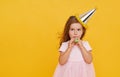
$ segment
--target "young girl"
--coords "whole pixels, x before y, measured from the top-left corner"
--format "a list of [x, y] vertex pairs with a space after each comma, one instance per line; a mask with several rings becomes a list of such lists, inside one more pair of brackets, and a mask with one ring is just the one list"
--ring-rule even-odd
[[60, 50], [59, 63], [60, 64], [58, 64], [53, 77], [95, 77], [94, 69], [92, 61], [92, 55], [91, 53], [92, 49], [89, 44], [88, 41], [83, 41], [82, 39], [85, 34], [86, 30], [86, 28], [82, 25], [81, 24], [75, 16], [71, 16], [68, 20], [65, 26], [63, 34], [63, 37], [61, 38], [59, 52]]

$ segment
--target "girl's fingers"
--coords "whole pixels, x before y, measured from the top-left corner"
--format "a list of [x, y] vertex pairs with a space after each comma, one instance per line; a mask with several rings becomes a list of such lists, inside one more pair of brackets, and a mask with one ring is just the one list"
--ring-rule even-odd
[[70, 43], [73, 43], [74, 39], [73, 37], [70, 41]]

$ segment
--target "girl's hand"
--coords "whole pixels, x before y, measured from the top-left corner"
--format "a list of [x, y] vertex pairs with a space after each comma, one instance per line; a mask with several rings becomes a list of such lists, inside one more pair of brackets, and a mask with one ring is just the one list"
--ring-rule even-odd
[[71, 48], [75, 45], [74, 40], [74, 38], [72, 38], [69, 42], [68, 47]]
[[82, 45], [82, 40], [78, 39], [78, 41], [77, 45], [80, 46]]
[[82, 40], [78, 38], [77, 37], [74, 41], [76, 45], [81, 46], [82, 44]]

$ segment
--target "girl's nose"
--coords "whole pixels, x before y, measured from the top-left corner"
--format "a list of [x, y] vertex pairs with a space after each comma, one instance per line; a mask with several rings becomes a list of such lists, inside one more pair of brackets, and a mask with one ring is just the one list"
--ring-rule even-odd
[[74, 31], [74, 34], [77, 35], [77, 31]]

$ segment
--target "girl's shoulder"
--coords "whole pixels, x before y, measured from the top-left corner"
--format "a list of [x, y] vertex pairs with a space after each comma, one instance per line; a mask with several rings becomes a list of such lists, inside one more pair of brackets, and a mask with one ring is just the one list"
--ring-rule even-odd
[[67, 49], [69, 41], [65, 42], [62, 42], [61, 47], [60, 45], [59, 51], [64, 52], [65, 52], [66, 48]]
[[88, 45], [86, 46], [90, 45], [88, 41], [87, 40], [83, 40], [82, 42], [84, 46]]
[[70, 42], [68, 41], [64, 42], [61, 43], [63, 44], [68, 44]]
[[82, 43], [88, 43], [88, 41], [86, 40], [82, 40]]
[[82, 41], [83, 45], [87, 50], [88, 51], [92, 50], [92, 49], [88, 41], [87, 40], [83, 40], [85, 41]]

